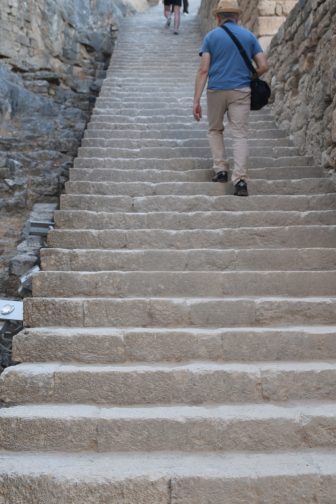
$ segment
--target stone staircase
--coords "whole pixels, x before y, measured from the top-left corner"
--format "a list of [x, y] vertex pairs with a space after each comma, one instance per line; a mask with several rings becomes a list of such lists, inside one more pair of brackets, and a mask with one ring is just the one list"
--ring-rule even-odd
[[191, 112], [194, 78], [198, 63], [199, 30], [195, 15], [184, 18], [180, 37], [163, 28], [162, 5], [124, 22], [105, 83], [56, 216], [56, 229], [49, 233], [49, 248], [42, 251], [42, 271], [34, 280], [34, 297], [25, 301], [25, 330], [15, 338], [14, 358], [22, 363], [6, 370], [1, 377], [0, 444], [0, 504], [262, 504], [336, 504], [336, 232], [336, 189], [309, 157], [299, 156], [285, 133], [277, 130], [269, 110], [251, 114], [249, 198], [233, 197], [231, 184], [211, 184], [210, 157], [205, 123], [194, 123]]

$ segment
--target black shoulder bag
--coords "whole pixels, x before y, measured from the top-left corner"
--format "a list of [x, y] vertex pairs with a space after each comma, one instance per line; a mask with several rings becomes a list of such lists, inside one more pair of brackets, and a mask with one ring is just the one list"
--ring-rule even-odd
[[242, 45], [235, 35], [225, 26], [221, 26], [224, 30], [230, 37], [237, 47], [246, 65], [252, 74], [251, 83], [250, 82], [251, 90], [251, 110], [259, 110], [267, 104], [271, 94], [271, 90], [269, 86], [266, 82], [262, 80], [257, 77], [256, 71], [251, 62], [247, 54]]

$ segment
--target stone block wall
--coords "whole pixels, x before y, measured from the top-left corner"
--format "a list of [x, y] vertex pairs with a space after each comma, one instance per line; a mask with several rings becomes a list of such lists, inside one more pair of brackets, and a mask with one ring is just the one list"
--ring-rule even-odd
[[[273, 36], [285, 20], [287, 16], [297, 2], [297, 0], [240, 0], [239, 4], [242, 9], [241, 23], [255, 33], [258, 37], [262, 46], [266, 49]], [[200, 11], [201, 24], [203, 33], [205, 33], [215, 26], [212, 12], [219, 0], [202, 0]]]
[[313, 155], [317, 163], [321, 163], [327, 170], [336, 171], [336, 0], [306, 0], [300, 2], [291, 13], [272, 41], [269, 50], [270, 71], [269, 75], [274, 93], [274, 100], [273, 109], [280, 127], [290, 131], [296, 144], [300, 149], [302, 153]]

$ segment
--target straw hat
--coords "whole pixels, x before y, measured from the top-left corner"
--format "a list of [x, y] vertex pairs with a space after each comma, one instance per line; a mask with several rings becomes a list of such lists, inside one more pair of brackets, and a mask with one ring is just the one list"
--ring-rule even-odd
[[217, 6], [213, 11], [213, 13], [216, 17], [216, 15], [224, 12], [227, 13], [234, 13], [239, 14], [243, 11], [240, 8], [237, 0], [219, 0]]

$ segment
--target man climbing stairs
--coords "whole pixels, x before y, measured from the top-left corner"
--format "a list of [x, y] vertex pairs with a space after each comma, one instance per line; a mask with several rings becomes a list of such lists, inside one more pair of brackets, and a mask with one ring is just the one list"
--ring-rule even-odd
[[[108, 74], [56, 215], [56, 228], [49, 233], [49, 248], [42, 250], [42, 271], [34, 278], [34, 297], [25, 301], [25, 329], [14, 340], [14, 358], [21, 363], [6, 370], [1, 377], [0, 441], [0, 503], [98, 504], [283, 504], [336, 503], [336, 326], [336, 189], [309, 157], [299, 156], [285, 133], [277, 129], [269, 110], [251, 114], [249, 198], [234, 198], [230, 185], [211, 183], [211, 163], [205, 123], [194, 123], [191, 108], [200, 37], [196, 15], [185, 18], [179, 38], [164, 29], [160, 6], [124, 22]], [[226, 144], [230, 151], [230, 132]]]

